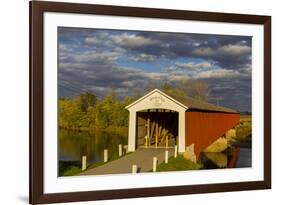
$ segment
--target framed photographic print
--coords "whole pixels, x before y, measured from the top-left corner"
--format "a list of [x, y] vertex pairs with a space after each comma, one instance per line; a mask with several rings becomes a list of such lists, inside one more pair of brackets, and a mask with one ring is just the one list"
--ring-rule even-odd
[[247, 190], [271, 188], [271, 16], [265, 16], [157, 9], [49, 2], [30, 1], [30, 204], [157, 196]]

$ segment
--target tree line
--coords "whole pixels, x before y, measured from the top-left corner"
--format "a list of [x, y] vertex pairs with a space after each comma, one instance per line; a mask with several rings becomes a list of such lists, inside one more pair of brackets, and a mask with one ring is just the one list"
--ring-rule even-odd
[[[117, 128], [128, 128], [129, 112], [124, 108], [128, 105], [151, 90], [153, 88], [147, 87], [140, 91], [139, 90], [132, 95], [119, 100], [114, 92], [109, 92], [103, 99], [98, 99], [94, 93], [90, 92], [82, 93], [78, 96], [70, 98], [63, 98], [59, 99], [59, 127], [70, 129], [104, 129], [112, 127]], [[170, 94], [173, 96], [177, 95], [182, 97], [187, 96], [193, 97], [199, 99], [207, 101], [208, 97], [208, 84], [201, 82], [191, 82], [174, 85], [165, 83], [160, 87], [158, 87], [169, 95]]]
[[59, 100], [59, 126], [64, 128], [73, 129], [83, 129], [99, 128], [103, 129], [109, 127], [128, 127], [128, 112], [124, 107], [135, 100], [131, 97], [127, 97], [122, 100], [118, 100], [113, 94], [109, 94], [104, 98], [99, 100], [94, 93], [87, 92], [83, 93], [76, 97], [66, 99], [64, 98]]

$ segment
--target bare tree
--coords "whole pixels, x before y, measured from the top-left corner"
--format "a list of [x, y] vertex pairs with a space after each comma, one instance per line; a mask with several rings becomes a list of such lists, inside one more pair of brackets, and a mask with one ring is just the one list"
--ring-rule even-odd
[[185, 80], [178, 83], [177, 83], [176, 87], [178, 87], [178, 88], [186, 93], [186, 95], [203, 101], [208, 101], [210, 94], [208, 83], [204, 81], [196, 80]]

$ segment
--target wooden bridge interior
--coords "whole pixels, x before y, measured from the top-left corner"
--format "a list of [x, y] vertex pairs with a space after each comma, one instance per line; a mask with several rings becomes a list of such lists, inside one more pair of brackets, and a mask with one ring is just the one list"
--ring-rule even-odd
[[136, 143], [136, 147], [156, 147], [154, 148], [161, 147], [170, 147], [176, 145], [178, 140], [178, 112], [173, 111], [169, 110], [159, 109], [152, 110], [144, 110], [137, 113], [137, 125], [136, 136], [137, 134]]

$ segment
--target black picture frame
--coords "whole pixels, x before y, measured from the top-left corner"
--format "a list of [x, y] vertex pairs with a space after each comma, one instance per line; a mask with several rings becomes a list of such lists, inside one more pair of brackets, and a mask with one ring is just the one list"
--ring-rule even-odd
[[[96, 5], [86, 4], [66, 3], [31, 1], [30, 6], [30, 102], [30, 175], [30, 204], [53, 203], [113, 199], [175, 195], [217, 192], [236, 191], [260, 189], [271, 189], [271, 16], [266, 16], [233, 14], [206, 12], [144, 8], [127, 7]], [[43, 180], [43, 117], [43, 99], [44, 95], [43, 84], [44, 77], [43, 58], [44, 47], [43, 46], [43, 24], [44, 26], [43, 16], [44, 12], [74, 13], [133, 17], [143, 17], [163, 19], [174, 19], [234, 23], [255, 24], [262, 25], [264, 29], [264, 94], [263, 98], [264, 100], [264, 180], [258, 181], [231, 183], [207, 184], [146, 188], [127, 189], [115, 190], [63, 193], [45, 194], [43, 190], [44, 181]]]

